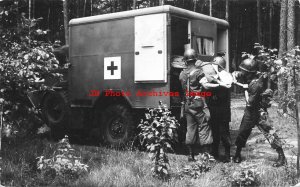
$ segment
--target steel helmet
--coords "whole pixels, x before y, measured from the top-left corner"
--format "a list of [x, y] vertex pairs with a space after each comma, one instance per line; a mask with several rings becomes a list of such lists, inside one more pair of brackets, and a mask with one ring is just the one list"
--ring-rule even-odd
[[219, 66], [224, 69], [226, 68], [226, 61], [223, 57], [219, 56], [215, 57], [214, 56], [213, 63], [218, 65]]
[[244, 59], [239, 66], [240, 69], [245, 71], [248, 72], [256, 72], [258, 69], [257, 70], [258, 66], [257, 62], [254, 59], [250, 58], [246, 58], [248, 59]]
[[185, 49], [184, 56], [185, 61], [189, 62], [188, 61], [196, 60], [196, 51], [193, 49], [187, 49], [186, 51]]

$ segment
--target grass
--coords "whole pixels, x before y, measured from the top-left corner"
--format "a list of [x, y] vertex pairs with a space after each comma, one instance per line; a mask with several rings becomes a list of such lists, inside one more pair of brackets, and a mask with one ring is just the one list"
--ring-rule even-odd
[[[48, 181], [41, 177], [36, 167], [36, 157], [43, 155], [47, 157], [51, 155], [55, 149], [55, 143], [44, 139], [38, 139], [34, 139], [18, 140], [4, 143], [3, 152], [1, 183], [6, 186], [71, 186], [80, 187], [85, 186], [89, 187], [108, 186], [177, 186], [210, 186], [215, 187], [230, 186], [230, 181], [226, 179], [235, 171], [239, 170], [241, 165], [232, 163], [217, 163], [209, 172], [202, 174], [200, 178], [196, 179], [186, 178], [180, 179], [179, 172], [187, 163], [187, 159], [185, 155], [169, 154], [170, 164], [170, 179], [167, 181], [160, 180], [152, 176], [151, 171], [152, 164], [147, 153], [127, 150], [116, 150], [104, 147], [81, 145], [72, 145], [81, 158], [81, 161], [89, 165], [90, 171], [86, 174], [75, 180], [64, 182], [54, 180]], [[295, 176], [295, 158], [293, 154], [297, 147], [290, 147], [284, 149], [290, 155], [288, 166], [277, 168], [271, 167], [272, 163], [277, 157], [275, 153], [265, 141], [254, 141], [254, 140], [263, 138], [257, 129], [254, 129], [249, 141], [250, 142], [243, 152], [245, 160], [243, 164], [249, 165], [253, 164], [260, 174], [260, 186], [290, 186], [299, 182]], [[274, 126], [280, 130], [282, 136], [285, 136], [287, 143], [296, 140], [296, 126], [292, 119], [278, 116], [274, 107], [270, 111], [270, 115], [274, 123]], [[244, 103], [242, 99], [234, 99], [232, 106], [231, 136], [234, 141], [243, 113], [244, 107]], [[234, 146], [232, 146], [232, 156], [234, 152]]]

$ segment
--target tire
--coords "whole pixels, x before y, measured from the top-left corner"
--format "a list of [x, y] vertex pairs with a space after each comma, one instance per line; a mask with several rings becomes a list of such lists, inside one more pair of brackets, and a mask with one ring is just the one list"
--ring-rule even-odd
[[133, 133], [135, 125], [134, 120], [134, 118], [131, 109], [125, 105], [119, 104], [115, 104], [107, 107], [103, 112], [101, 116], [101, 134], [103, 141], [104, 144], [109, 145], [113, 147], [122, 147], [126, 145], [133, 137]]
[[65, 136], [66, 131], [65, 127], [68, 121], [69, 107], [69, 103], [67, 95], [68, 94], [64, 91], [58, 91], [60, 92], [52, 91], [54, 92], [49, 92], [45, 97], [43, 103], [43, 116], [46, 122], [49, 126], [51, 129], [51, 138], [56, 141], [61, 139]]
[[66, 92], [63, 91], [57, 92], [54, 91], [49, 93], [45, 96], [43, 103], [43, 115], [46, 121], [51, 125], [61, 125], [61, 123], [66, 121], [69, 109], [67, 108], [69, 107], [68, 104], [69, 104], [68, 99]]

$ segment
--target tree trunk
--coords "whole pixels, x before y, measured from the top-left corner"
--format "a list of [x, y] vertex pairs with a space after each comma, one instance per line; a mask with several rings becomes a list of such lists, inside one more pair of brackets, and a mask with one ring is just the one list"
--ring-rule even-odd
[[133, 0], [133, 9], [136, 9], [136, 4], [137, 0]]
[[[50, 29], [50, 18], [51, 8], [51, 4], [48, 8], [48, 12], [47, 21], [47, 27], [49, 31]], [[48, 33], [47, 38], [48, 36], [48, 40], [51, 40], [53, 37], [53, 35], [49, 35]]]
[[49, 6], [48, 9], [48, 13], [47, 20], [48, 28], [50, 31], [50, 18], [51, 6]]
[[273, 23], [272, 25], [273, 19], [273, 10], [274, 8], [273, 1], [270, 1], [269, 6], [269, 48], [272, 48], [273, 44], [272, 46], [273, 41], [272, 39], [273, 37], [272, 38], [273, 33], [272, 29], [273, 27]]
[[197, 4], [197, 0], [194, 0], [193, 3], [193, 11], [196, 12]]
[[[17, 22], [17, 29], [18, 27], [17, 31], [18, 35], [20, 32], [22, 23], [21, 19], [18, 19]], [[18, 1], [14, 2], [16, 3], [16, 7], [18, 7], [16, 9], [18, 17], [20, 15], [19, 12], [19, 2]]]
[[35, 0], [32, 0], [32, 17], [34, 20], [35, 16]]
[[31, 16], [32, 12], [31, 14], [32, 4], [32, 0], [29, 0], [29, 11], [28, 15], [29, 19], [33, 18]]
[[262, 43], [262, 39], [261, 24], [261, 1], [259, 0], [257, 0], [257, 42], [261, 44]]
[[115, 8], [114, 3], [115, 5], [115, 0], [110, 0], [110, 7], [111, 13], [115, 12]]
[[229, 0], [226, 0], [225, 5], [226, 12], [225, 13], [225, 18], [228, 22], [229, 18]]
[[209, 15], [212, 16], [212, 0], [209, 0]]
[[84, 2], [84, 6], [83, 10], [84, 8], [83, 13], [83, 17], [85, 17], [86, 13], [86, 6], [87, 0], [85, 0]]
[[288, 0], [287, 13], [287, 49], [288, 51], [294, 48], [295, 46], [295, 0]]
[[91, 7], [90, 10], [90, 15], [93, 16], [93, 0], [90, 0]]
[[[288, 0], [287, 5], [287, 51], [288, 51], [292, 50], [295, 46], [295, 0]], [[298, 144], [297, 163], [297, 173], [298, 177], [300, 173], [299, 170], [299, 165], [300, 147], [299, 149], [300, 143], [300, 139], [299, 116], [299, 112], [300, 102], [299, 97], [296, 96], [296, 102], [297, 100], [296, 109], [297, 128], [298, 140]], [[288, 83], [288, 94], [291, 95], [296, 91], [293, 86], [292, 76], [289, 76]], [[298, 80], [299, 72], [296, 73], [295, 68], [293, 72], [294, 84], [296, 87], [297, 91], [299, 91], [299, 78]], [[297, 79], [298, 81], [295, 80]]]
[[287, 47], [287, 34], [286, 36], [287, 28], [287, 0], [281, 0], [281, 4], [280, 19], [280, 25], [279, 42], [279, 56], [280, 58], [285, 51], [286, 53]]
[[80, 16], [80, 0], [77, 0], [77, 18], [81, 17]]
[[298, 147], [297, 160], [297, 173], [298, 179], [300, 176], [299, 164], [300, 148], [299, 150], [300, 142], [300, 123], [299, 119], [300, 115], [300, 71], [295, 69], [293, 69], [294, 73], [294, 76], [295, 92], [296, 105], [295, 109], [296, 114], [297, 130]]
[[[295, 0], [288, 0], [287, 13], [287, 51], [288, 51], [292, 50], [295, 46]], [[295, 91], [293, 85], [292, 76], [289, 76], [289, 79], [287, 80], [288, 84], [288, 90], [287, 90], [289, 95], [292, 95], [294, 92]], [[293, 73], [292, 71], [291, 73]]]
[[[2, 154], [3, 156], [2, 151], [2, 136], [3, 124], [3, 120], [4, 106], [3, 108], [4, 103], [1, 104], [0, 113], [0, 133], [1, 131], [0, 136], [0, 167], [3, 168], [4, 164], [2, 158]], [[0, 170], [0, 175], [2, 178], [2, 170]], [[2, 186], [1, 183], [1, 179], [0, 182], [0, 186]]]
[[[2, 153], [2, 134], [3, 124], [3, 120], [4, 106], [3, 105], [5, 104], [1, 104], [0, 115], [0, 133], [1, 131], [0, 136], [0, 153]], [[1, 160], [3, 158], [1, 157], [0, 157]], [[2, 167], [2, 162], [1, 165]]]
[[159, 2], [159, 6], [165, 5], [164, 4], [164, 0], [160, 0]]
[[[287, 0], [282, 0], [281, 3], [280, 19], [280, 23], [279, 42], [279, 57], [282, 57], [283, 55], [287, 50]], [[281, 74], [279, 77], [278, 75], [278, 94], [279, 98], [282, 98], [287, 90], [287, 82]]]
[[119, 0], [115, 0], [114, 3], [114, 8], [115, 6], [114, 10], [115, 8], [115, 12], [119, 12]]
[[68, 4], [68, 0], [63, 0], [63, 7], [64, 19], [64, 23], [65, 39], [65, 44], [68, 45], [69, 43], [69, 34], [68, 23], [69, 19]]

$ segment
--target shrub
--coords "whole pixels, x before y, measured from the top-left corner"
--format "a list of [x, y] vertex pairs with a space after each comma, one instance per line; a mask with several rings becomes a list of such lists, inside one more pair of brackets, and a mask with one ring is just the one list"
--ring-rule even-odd
[[0, 14], [5, 14], [6, 16], [0, 16], [0, 22], [5, 26], [0, 31], [0, 85], [0, 105], [3, 105], [3, 121], [4, 128], [11, 129], [12, 132], [24, 132], [32, 127], [34, 123], [42, 124], [41, 120], [36, 117], [39, 112], [30, 103], [27, 97], [28, 92], [35, 90], [45, 90], [52, 89], [41, 82], [47, 77], [52, 77], [56, 79], [62, 79], [62, 74], [56, 72], [65, 68], [61, 66], [53, 53], [53, 44], [44, 40], [47, 32], [38, 28], [41, 18], [37, 19], [27, 19], [23, 16], [17, 15], [17, 7], [8, 7], [7, 10], [1, 12]]
[[231, 182], [232, 186], [242, 187], [245, 186], [259, 186], [260, 182], [259, 177], [259, 172], [258, 172], [254, 169], [246, 169], [242, 170], [233, 172]]
[[212, 167], [216, 164], [216, 160], [211, 155], [207, 153], [203, 153], [202, 155], [201, 153], [196, 162], [190, 164], [185, 166], [179, 173], [180, 178], [182, 179], [187, 176], [195, 179], [200, 177], [203, 173], [210, 171]]
[[178, 141], [178, 136], [177, 131], [179, 124], [175, 117], [171, 116], [171, 112], [166, 108], [168, 107], [160, 102], [158, 108], [148, 109], [145, 114], [145, 119], [142, 119], [138, 127], [140, 131], [138, 136], [141, 145], [145, 145], [150, 154], [151, 159], [154, 161], [154, 166], [152, 169], [154, 175], [164, 179], [168, 177], [169, 175], [168, 169], [169, 163], [168, 157], [166, 153], [168, 151], [173, 151], [172, 145]]
[[41, 177], [47, 181], [55, 179], [55, 178], [61, 181], [66, 182], [70, 180], [76, 179], [87, 172], [88, 172], [88, 166], [80, 162], [80, 157], [75, 156], [75, 151], [71, 146], [69, 143], [68, 137], [66, 136], [62, 140], [58, 142], [56, 150], [50, 158], [44, 158], [44, 156], [42, 156], [38, 157], [37, 167], [41, 172]]

